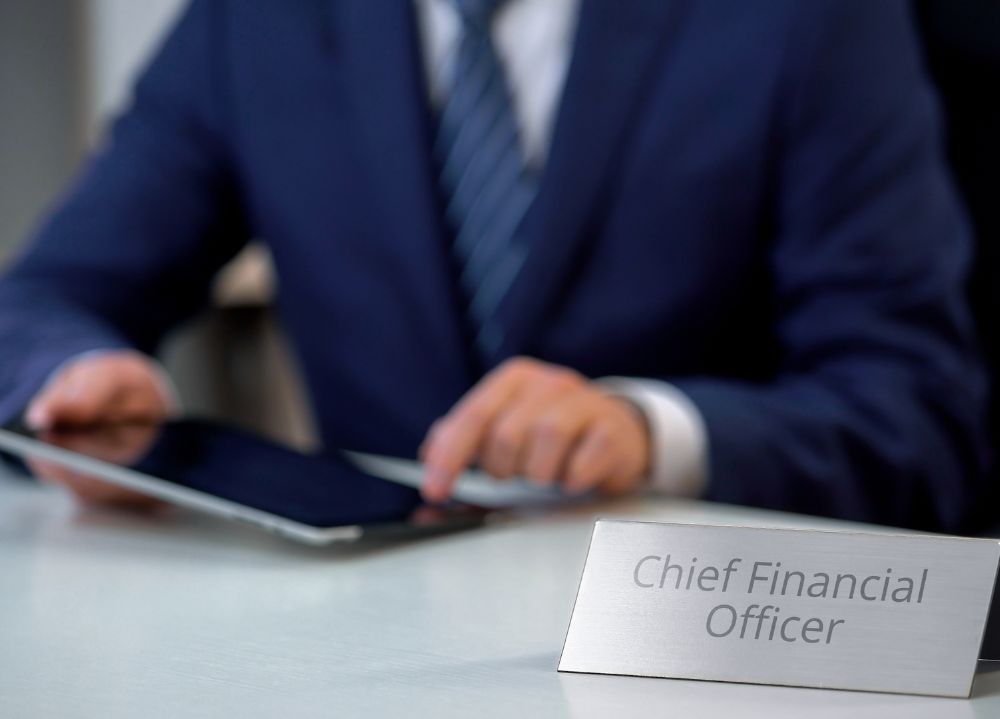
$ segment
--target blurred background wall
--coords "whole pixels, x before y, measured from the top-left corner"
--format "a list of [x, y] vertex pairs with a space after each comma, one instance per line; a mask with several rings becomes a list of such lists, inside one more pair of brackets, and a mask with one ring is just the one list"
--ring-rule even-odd
[[132, 80], [181, 8], [185, 0], [1, 0], [0, 5], [0, 257], [29, 234], [31, 227], [64, 185], [89, 144], [94, 141], [104, 120], [125, 104]]
[[83, 116], [80, 66], [83, 57], [79, 29], [79, 8], [75, 3], [56, 0], [3, 0], [0, 4], [0, 258], [25, 234], [39, 213], [72, 170], [82, 139]]
[[[185, 4], [183, 0], [63, 0], [43, 0], [43, 4], [76, 5], [81, 8], [79, 31], [84, 39], [84, 63], [88, 89], [84, 108], [86, 128], [90, 137], [95, 135], [104, 119], [117, 110], [127, 101], [130, 87], [135, 75], [161, 40], [163, 34], [175, 20]], [[31, 0], [14, 0], [15, 4], [29, 4]]]

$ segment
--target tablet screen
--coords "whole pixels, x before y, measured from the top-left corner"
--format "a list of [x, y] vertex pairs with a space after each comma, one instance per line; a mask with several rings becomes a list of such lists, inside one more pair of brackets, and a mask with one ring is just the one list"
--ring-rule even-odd
[[[317, 528], [398, 522], [408, 518], [420, 503], [418, 492], [412, 489], [362, 473], [338, 453], [308, 455], [274, 444], [239, 430], [206, 421], [182, 420], [153, 427], [130, 425], [85, 431], [59, 431], [37, 435], [16, 426], [5, 429], [60, 448], [120, 466], [163, 481]], [[87, 474], [101, 478], [91, 464]]]

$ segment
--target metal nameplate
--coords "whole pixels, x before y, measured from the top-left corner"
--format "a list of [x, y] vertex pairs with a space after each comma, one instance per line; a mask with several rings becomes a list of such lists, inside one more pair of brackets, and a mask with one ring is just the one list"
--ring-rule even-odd
[[1000, 541], [930, 536], [690, 525], [598, 520], [594, 532], [559, 665], [559, 671], [725, 681], [965, 697], [970, 693], [1000, 558]]

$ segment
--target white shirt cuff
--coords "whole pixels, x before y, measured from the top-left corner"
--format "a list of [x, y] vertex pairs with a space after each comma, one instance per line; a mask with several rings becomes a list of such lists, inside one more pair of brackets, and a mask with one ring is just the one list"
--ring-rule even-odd
[[649, 483], [650, 488], [673, 496], [691, 498], [703, 495], [708, 479], [707, 454], [707, 433], [701, 413], [686, 395], [672, 384], [657, 380], [614, 377], [599, 380], [610, 392], [633, 403], [645, 416], [650, 431], [651, 453]]

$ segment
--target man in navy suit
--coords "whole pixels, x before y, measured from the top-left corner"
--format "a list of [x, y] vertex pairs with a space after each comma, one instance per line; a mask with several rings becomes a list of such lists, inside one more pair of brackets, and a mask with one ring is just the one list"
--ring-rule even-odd
[[280, 287], [277, 306], [298, 354], [325, 444], [422, 458], [427, 462], [426, 498], [445, 499], [462, 468], [476, 464], [501, 478], [517, 474], [578, 491], [625, 492], [648, 486], [673, 494], [924, 527], [961, 528], [984, 475], [984, 382], [962, 296], [969, 255], [966, 224], [942, 164], [939, 121], [903, 2], [654, 0], [195, 0], [137, 86], [133, 105], [0, 284], [0, 415], [25, 414], [34, 426], [160, 417], [170, 412], [169, 388], [151, 355], [166, 332], [203, 306], [211, 276], [250, 238], [263, 238], [274, 256]]

